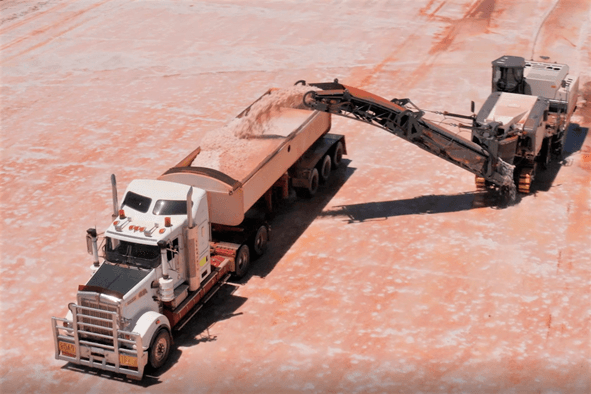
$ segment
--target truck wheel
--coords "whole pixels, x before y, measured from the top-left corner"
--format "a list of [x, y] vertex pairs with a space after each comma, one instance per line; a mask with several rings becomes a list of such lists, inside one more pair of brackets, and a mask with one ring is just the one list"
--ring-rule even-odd
[[155, 338], [149, 351], [149, 361], [150, 365], [153, 369], [157, 369], [161, 367], [166, 361], [169, 355], [170, 351], [171, 343], [171, 339], [170, 334], [167, 329], [162, 328], [158, 333]]
[[334, 169], [337, 169], [341, 164], [344, 150], [342, 142], [339, 141], [336, 146], [333, 154], [332, 161], [332, 165]]
[[322, 183], [324, 183], [328, 181], [330, 175], [331, 169], [331, 161], [332, 161], [329, 155], [325, 155], [323, 159], [320, 166], [320, 179]]
[[235, 271], [234, 273], [236, 277], [240, 279], [247, 273], [250, 263], [250, 253], [248, 245], [242, 245], [238, 250], [236, 254], [235, 261]]
[[266, 226], [262, 225], [257, 231], [253, 243], [253, 250], [256, 256], [258, 257], [263, 255], [267, 247], [268, 239], [268, 230]]
[[318, 190], [319, 184], [319, 174], [317, 169], [313, 168], [311, 171], [309, 179], [309, 186], [306, 190], [306, 193], [307, 197], [311, 197], [315, 195]]

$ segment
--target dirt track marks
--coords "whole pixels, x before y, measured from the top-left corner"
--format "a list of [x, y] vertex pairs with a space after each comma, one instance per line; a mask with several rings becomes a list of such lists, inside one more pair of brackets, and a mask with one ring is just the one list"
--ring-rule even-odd
[[588, 1], [580, 0], [557, 0], [541, 22], [532, 45], [531, 56], [532, 60], [541, 55], [549, 56], [551, 60], [561, 62], [563, 58], [569, 59], [571, 68], [574, 66], [573, 61], [577, 57], [574, 55], [580, 52], [579, 43], [583, 40], [586, 33], [582, 28], [589, 17], [589, 13], [591, 5]]
[[3, 35], [13, 30], [26, 24], [34, 21], [42, 16], [56, 12], [70, 4], [66, 2], [57, 5], [51, 8], [39, 12], [39, 7], [44, 5], [48, 2], [42, 3], [31, 6], [28, 10], [24, 11], [17, 15], [13, 15], [4, 18], [0, 21], [0, 25], [20, 17], [23, 18], [19, 21], [0, 29], [0, 35]]
[[452, 50], [452, 45], [464, 36], [469, 36], [481, 34], [487, 34], [494, 18], [495, 12], [499, 12], [496, 5], [496, 0], [480, 0], [473, 3], [459, 19], [451, 19], [448, 17], [436, 15], [446, 5], [446, 1], [443, 1], [435, 7], [433, 11], [427, 12], [434, 5], [433, 1], [419, 11], [419, 14], [426, 17], [431, 20], [438, 20], [449, 24], [440, 34], [435, 36], [435, 39], [427, 53], [428, 57], [419, 64], [399, 88], [402, 90], [407, 90], [413, 88], [417, 82], [424, 80], [426, 76], [431, 72], [436, 63], [438, 57], [441, 53]]
[[[73, 13], [69, 13], [64, 17], [56, 21], [37, 29], [32, 30], [29, 34], [23, 35], [9, 43], [0, 47], [0, 51], [5, 51], [14, 46], [27, 41], [32, 38], [36, 38], [50, 31], [61, 27], [76, 20], [83, 15], [112, 0], [104, 0], [100, 2]], [[48, 38], [17, 53], [2, 60], [2, 64], [11, 60], [45, 45], [62, 35], [78, 27], [89, 20], [85, 20], [51, 35]], [[0, 34], [4, 34], [9, 31], [35, 21], [40, 17], [48, 13], [52, 14], [70, 4], [66, 3], [34, 15], [20, 22], [18, 22], [4, 29], [0, 30]]]

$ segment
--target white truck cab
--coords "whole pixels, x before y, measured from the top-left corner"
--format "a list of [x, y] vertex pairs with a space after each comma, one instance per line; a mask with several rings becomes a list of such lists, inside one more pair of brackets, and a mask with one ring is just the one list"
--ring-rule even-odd
[[[70, 329], [70, 335], [74, 341], [58, 341], [57, 348], [60, 352], [60, 357], [83, 365], [96, 366], [100, 363], [101, 368], [127, 374], [132, 377], [141, 377], [145, 366], [149, 363], [156, 369], [166, 360], [171, 344], [171, 322], [163, 312], [163, 304], [168, 304], [175, 309], [187, 296], [189, 292], [197, 290], [211, 272], [209, 240], [210, 236], [206, 192], [186, 185], [157, 180], [134, 180], [129, 184], [117, 216], [105, 232], [104, 243], [104, 260], [101, 264], [96, 257], [92, 269], [93, 274], [86, 284], [78, 287], [77, 304], [71, 304], [64, 326]], [[93, 255], [98, 250], [96, 232], [90, 231]]]

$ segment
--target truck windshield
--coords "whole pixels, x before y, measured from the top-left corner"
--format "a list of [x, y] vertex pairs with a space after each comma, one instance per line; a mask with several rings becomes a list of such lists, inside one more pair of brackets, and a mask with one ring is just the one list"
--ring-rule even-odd
[[128, 206], [133, 209], [142, 213], [146, 213], [148, 210], [152, 201], [151, 198], [140, 195], [130, 191], [126, 195], [123, 202], [122, 206]]
[[180, 200], [158, 200], [155, 204], [153, 212], [154, 215], [186, 215], [187, 211], [187, 202], [184, 200], [178, 201]]
[[106, 247], [105, 245], [106, 260], [113, 263], [130, 265], [143, 268], [156, 268], [160, 263], [160, 251], [157, 245], [145, 245], [133, 243], [125, 241], [115, 241], [110, 238], [106, 238]]

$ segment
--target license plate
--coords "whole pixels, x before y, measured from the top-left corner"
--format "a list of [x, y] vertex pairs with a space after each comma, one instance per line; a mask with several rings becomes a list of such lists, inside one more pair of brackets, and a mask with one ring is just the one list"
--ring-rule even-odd
[[76, 355], [76, 349], [74, 344], [69, 343], [60, 341], [59, 343], [58, 341], [58, 346], [61, 353], [68, 356], [75, 357]]
[[119, 358], [120, 365], [124, 365], [137, 368], [138, 366], [137, 358], [136, 357], [128, 356], [120, 353]]

